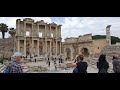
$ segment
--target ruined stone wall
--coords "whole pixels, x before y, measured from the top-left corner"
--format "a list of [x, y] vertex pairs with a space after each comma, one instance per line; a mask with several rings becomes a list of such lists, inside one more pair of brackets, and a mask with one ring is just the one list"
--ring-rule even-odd
[[113, 55], [117, 55], [116, 54], [120, 55], [120, 45], [109, 45], [111, 46], [106, 46], [101, 52], [101, 54], [106, 54], [107, 57], [110, 61], [112, 59]]
[[13, 39], [11, 38], [5, 38], [7, 39], [2, 40], [4, 39], [0, 39], [0, 57], [3, 57], [3, 54], [5, 58], [10, 58], [13, 53]]
[[86, 34], [82, 36], [79, 36], [78, 40], [79, 39], [78, 41], [81, 41], [79, 42], [83, 41], [87, 41], [92, 40], [92, 34]]
[[65, 39], [65, 43], [77, 43], [77, 39], [79, 38], [75, 38], [71, 37], [72, 38], [67, 38]]
[[101, 51], [101, 49], [102, 51], [104, 47], [108, 45], [107, 44], [106, 39], [100, 39], [96, 40], [93, 40], [93, 44], [94, 54], [100, 53]]

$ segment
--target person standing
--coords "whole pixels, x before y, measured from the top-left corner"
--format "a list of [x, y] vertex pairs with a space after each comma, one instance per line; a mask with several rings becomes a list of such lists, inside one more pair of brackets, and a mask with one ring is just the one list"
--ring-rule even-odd
[[112, 59], [113, 61], [112, 60], [113, 68], [114, 73], [120, 73], [120, 64], [119, 57], [117, 55], [112, 57], [114, 58]]
[[83, 61], [84, 60], [84, 56], [83, 55], [79, 55], [76, 59], [76, 67], [73, 71], [73, 73], [87, 73], [87, 69], [88, 65], [87, 62]]
[[11, 62], [13, 63], [11, 63], [7, 66], [8, 72], [9, 73], [23, 73], [23, 69], [21, 65], [22, 59], [22, 54], [18, 52], [14, 53], [12, 57], [15, 59]]
[[107, 55], [101, 54], [99, 58], [97, 63], [98, 73], [108, 73], [109, 64], [106, 60], [106, 56]]

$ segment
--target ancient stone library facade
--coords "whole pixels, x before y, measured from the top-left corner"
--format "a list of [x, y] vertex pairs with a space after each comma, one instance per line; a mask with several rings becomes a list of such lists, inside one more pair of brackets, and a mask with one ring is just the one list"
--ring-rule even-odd
[[56, 56], [61, 54], [62, 46], [62, 44], [61, 39], [62, 41], [61, 34], [61, 25], [58, 25], [54, 23], [49, 23], [49, 24], [44, 22], [43, 20], [35, 22], [33, 19], [29, 18], [25, 18], [25, 20], [24, 18], [22, 22], [20, 19], [17, 19], [16, 22], [16, 30], [17, 28], [16, 37], [16, 50], [20, 52], [26, 56], [30, 55], [35, 56], [36, 54], [36, 56], [48, 54], [51, 55], [56, 55]]

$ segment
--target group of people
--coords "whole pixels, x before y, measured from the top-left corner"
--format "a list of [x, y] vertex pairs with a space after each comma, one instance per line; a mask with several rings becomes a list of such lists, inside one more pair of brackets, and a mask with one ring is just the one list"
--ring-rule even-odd
[[[53, 56], [52, 59], [52, 60], [54, 64], [55, 70], [57, 70], [57, 58]], [[50, 60], [50, 56], [48, 56], [46, 64], [48, 64], [49, 69], [51, 64]], [[59, 59], [59, 64], [64, 62], [63, 61], [63, 60], [61, 55]]]
[[[14, 53], [12, 57], [12, 61], [3, 72], [4, 73], [23, 73], [23, 69], [21, 65], [21, 64], [23, 61], [22, 54], [18, 52], [17, 52], [15, 53]], [[73, 71], [73, 73], [87, 73], [87, 70], [88, 66], [87, 62], [84, 61], [84, 56], [82, 55], [78, 55], [75, 60], [74, 64], [75, 68]], [[108, 73], [109, 65], [109, 64], [106, 59], [106, 55], [102, 54], [101, 54], [99, 58], [97, 63], [96, 64], [98, 69], [98, 73]], [[113, 68], [114, 73], [120, 73], [120, 60], [119, 56], [115, 55], [114, 55], [112, 60]], [[57, 70], [57, 67], [56, 58], [53, 58], [54, 66], [55, 66], [55, 70]], [[48, 58], [48, 65], [50, 68], [50, 58]], [[61, 58], [60, 59], [61, 61]]]
[[[79, 55], [75, 60], [74, 64], [75, 63], [76, 63], [75, 66], [75, 70], [74, 68], [73, 73], [87, 73], [87, 69], [88, 65], [87, 62], [83, 61], [84, 57], [83, 55]], [[101, 54], [99, 58], [97, 63], [98, 73], [108, 73], [109, 65], [109, 64], [106, 59], [106, 55], [102, 54]], [[120, 73], [120, 62], [119, 58], [120, 60], [119, 56], [115, 55], [116, 56], [113, 56], [112, 62], [113, 66], [113, 69], [114, 73]]]

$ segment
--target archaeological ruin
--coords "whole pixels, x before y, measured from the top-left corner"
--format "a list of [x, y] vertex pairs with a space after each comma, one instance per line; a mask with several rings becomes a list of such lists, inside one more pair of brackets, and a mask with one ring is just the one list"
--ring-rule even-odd
[[49, 23], [49, 24], [44, 22], [43, 20], [35, 22], [33, 19], [29, 18], [25, 18], [25, 20], [24, 18], [22, 22], [20, 19], [17, 19], [16, 22], [16, 31], [17, 29], [16, 34], [16, 51], [20, 52], [25, 56], [37, 56], [44, 55], [46, 54], [52, 56], [50, 55], [55, 55], [57, 56], [61, 54], [62, 47], [62, 43], [61, 40], [62, 42], [61, 31], [61, 25], [57, 25], [57, 24], [53, 22], [54, 23]]
[[101, 53], [101, 49], [102, 51], [104, 47], [111, 45], [110, 30], [110, 26], [109, 24], [106, 28], [106, 39], [101, 39], [93, 40], [92, 38], [92, 34], [88, 34], [81, 36], [80, 36], [77, 38], [73, 37], [69, 38], [66, 38], [64, 44], [63, 42], [64, 53], [65, 57], [70, 60], [72, 60], [77, 56], [75, 55], [82, 54], [86, 57], [91, 57]]

